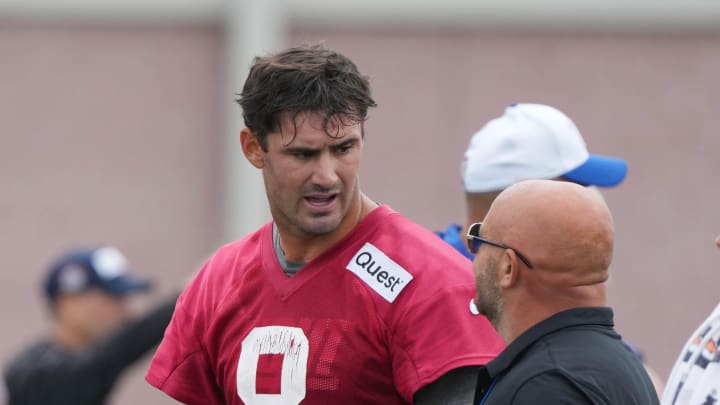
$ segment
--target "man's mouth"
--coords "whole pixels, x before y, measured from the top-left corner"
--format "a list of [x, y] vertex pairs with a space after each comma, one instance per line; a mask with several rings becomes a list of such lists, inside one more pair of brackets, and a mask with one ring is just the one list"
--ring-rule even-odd
[[304, 197], [307, 202], [312, 206], [321, 207], [326, 206], [332, 203], [337, 198], [338, 194], [336, 192], [331, 194], [319, 194], [309, 195]]

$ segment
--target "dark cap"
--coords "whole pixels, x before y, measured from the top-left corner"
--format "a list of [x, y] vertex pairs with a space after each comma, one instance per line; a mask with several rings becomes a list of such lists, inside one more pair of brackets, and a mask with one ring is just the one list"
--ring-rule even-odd
[[66, 252], [51, 264], [45, 282], [45, 292], [48, 299], [54, 301], [60, 294], [70, 294], [83, 292], [94, 287], [98, 288], [112, 295], [121, 296], [136, 292], [145, 291], [151, 289], [151, 283], [147, 280], [131, 277], [128, 273], [128, 262], [124, 255], [117, 249], [113, 247], [106, 246], [101, 248], [71, 250]]

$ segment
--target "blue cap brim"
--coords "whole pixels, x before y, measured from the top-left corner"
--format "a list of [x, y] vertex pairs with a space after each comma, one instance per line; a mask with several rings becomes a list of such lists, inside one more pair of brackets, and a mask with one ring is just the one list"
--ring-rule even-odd
[[125, 276], [120, 276], [104, 283], [101, 288], [113, 295], [124, 295], [137, 292], [142, 292], [150, 290], [152, 287], [152, 283], [146, 280], [135, 279]]
[[591, 154], [587, 161], [575, 169], [562, 176], [569, 180], [584, 185], [593, 185], [601, 187], [611, 187], [620, 184], [625, 178], [627, 171], [627, 165], [626, 161], [622, 159]]

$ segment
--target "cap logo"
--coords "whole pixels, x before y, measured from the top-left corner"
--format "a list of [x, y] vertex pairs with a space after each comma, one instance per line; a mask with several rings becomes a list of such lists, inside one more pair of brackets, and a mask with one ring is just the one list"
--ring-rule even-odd
[[71, 263], [62, 268], [58, 277], [58, 284], [59, 290], [65, 293], [76, 293], [85, 289], [88, 283], [88, 276], [84, 268], [77, 264], [73, 264]]
[[118, 250], [112, 247], [105, 247], [99, 249], [93, 253], [91, 260], [93, 267], [100, 278], [107, 280], [110, 280], [123, 275], [127, 272], [128, 263], [124, 255]]

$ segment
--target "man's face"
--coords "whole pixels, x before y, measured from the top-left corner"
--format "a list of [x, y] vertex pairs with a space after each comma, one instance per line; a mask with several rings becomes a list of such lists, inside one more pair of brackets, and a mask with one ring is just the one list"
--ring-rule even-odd
[[348, 218], [348, 213], [353, 206], [359, 209], [360, 201], [358, 173], [363, 144], [361, 123], [345, 125], [337, 121], [328, 125], [327, 131], [338, 136], [330, 137], [323, 127], [324, 114], [310, 112], [297, 115], [295, 123], [287, 113], [281, 120], [282, 131], [267, 135], [267, 152], [263, 153], [263, 174], [266, 191], [273, 218], [281, 231], [289, 232], [302, 236], [313, 236], [326, 235], [336, 231], [341, 224], [352, 222], [358, 218]]
[[496, 273], [497, 261], [492, 257], [493, 249], [481, 246], [476, 255], [473, 262], [473, 270], [475, 275], [477, 292], [477, 296], [475, 300], [475, 304], [480, 314], [486, 316], [493, 326], [497, 329], [502, 311], [503, 303], [500, 289], [496, 280]]
[[127, 298], [110, 295], [97, 288], [94, 288], [84, 292], [63, 297], [63, 307], [62, 322], [66, 322], [80, 335], [85, 337], [90, 343], [103, 337], [126, 320], [129, 314]]

